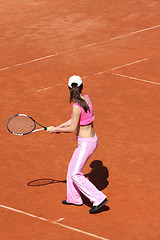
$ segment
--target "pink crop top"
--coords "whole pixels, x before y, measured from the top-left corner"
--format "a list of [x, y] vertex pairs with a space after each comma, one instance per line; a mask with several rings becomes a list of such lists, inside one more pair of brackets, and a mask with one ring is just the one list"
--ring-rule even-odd
[[87, 114], [84, 110], [83, 107], [82, 107], [76, 103], [74, 103], [72, 107], [75, 105], [77, 105], [81, 110], [80, 120], [79, 125], [82, 126], [87, 125], [93, 122], [94, 118], [95, 118], [94, 115], [92, 104], [90, 99], [88, 95], [83, 95], [89, 99], [89, 102], [87, 103], [89, 107], [89, 111], [88, 109]]

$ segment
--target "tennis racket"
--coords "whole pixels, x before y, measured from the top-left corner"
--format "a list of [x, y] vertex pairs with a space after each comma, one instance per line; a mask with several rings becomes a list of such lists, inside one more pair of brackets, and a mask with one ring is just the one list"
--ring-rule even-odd
[[[16, 114], [9, 118], [7, 122], [7, 128], [9, 132], [15, 135], [19, 135], [20, 136], [29, 134], [35, 132], [43, 130], [47, 130], [47, 127], [44, 126], [35, 121], [33, 118], [25, 114]], [[38, 124], [41, 128], [35, 129]]]

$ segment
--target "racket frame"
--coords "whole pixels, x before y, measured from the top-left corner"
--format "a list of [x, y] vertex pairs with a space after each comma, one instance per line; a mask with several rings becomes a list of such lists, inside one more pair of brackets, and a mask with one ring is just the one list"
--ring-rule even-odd
[[[14, 115], [8, 119], [7, 124], [7, 128], [9, 132], [15, 135], [22, 136], [23, 135], [27, 135], [31, 133], [43, 130], [47, 130], [47, 127], [44, 126], [40, 124], [31, 117], [25, 114], [16, 114]], [[19, 117], [17, 116], [22, 116], [30, 118], [33, 122], [34, 124], [34, 126], [32, 130], [26, 133], [21, 134], [19, 133], [12, 132], [9, 128], [8, 125], [11, 119], [15, 117]], [[35, 131], [36, 126], [37, 123], [40, 127], [43, 127], [39, 129], [37, 129]]]

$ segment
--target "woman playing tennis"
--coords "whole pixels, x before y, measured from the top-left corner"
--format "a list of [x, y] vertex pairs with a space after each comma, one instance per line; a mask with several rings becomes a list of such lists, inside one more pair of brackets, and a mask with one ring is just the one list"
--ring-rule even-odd
[[78, 76], [75, 75], [69, 78], [68, 85], [70, 92], [70, 102], [73, 102], [73, 111], [71, 119], [57, 127], [50, 126], [47, 130], [51, 133], [71, 133], [76, 132], [77, 136], [78, 146], [75, 150], [72, 157], [68, 167], [67, 180], [67, 200], [62, 201], [63, 204], [80, 206], [83, 204], [80, 192], [82, 193], [92, 202], [93, 206], [89, 211], [91, 214], [96, 212], [104, 205], [108, 202], [106, 196], [93, 185], [88, 179], [84, 177], [83, 172], [82, 172], [85, 165], [90, 156], [94, 153], [98, 144], [98, 139], [95, 133], [93, 126], [94, 115], [91, 101], [88, 95], [82, 95], [82, 91], [83, 87], [82, 79]]

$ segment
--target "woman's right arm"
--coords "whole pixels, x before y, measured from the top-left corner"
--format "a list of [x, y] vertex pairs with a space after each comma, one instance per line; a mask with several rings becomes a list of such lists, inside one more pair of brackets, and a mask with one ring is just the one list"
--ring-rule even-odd
[[72, 133], [76, 131], [78, 127], [81, 111], [79, 107], [75, 105], [73, 108], [73, 115], [72, 119], [71, 119], [57, 127], [49, 126], [47, 131], [51, 133]]
[[65, 122], [58, 126], [60, 128], [69, 127], [71, 124], [71, 120], [73, 119], [69, 119], [69, 120]]

